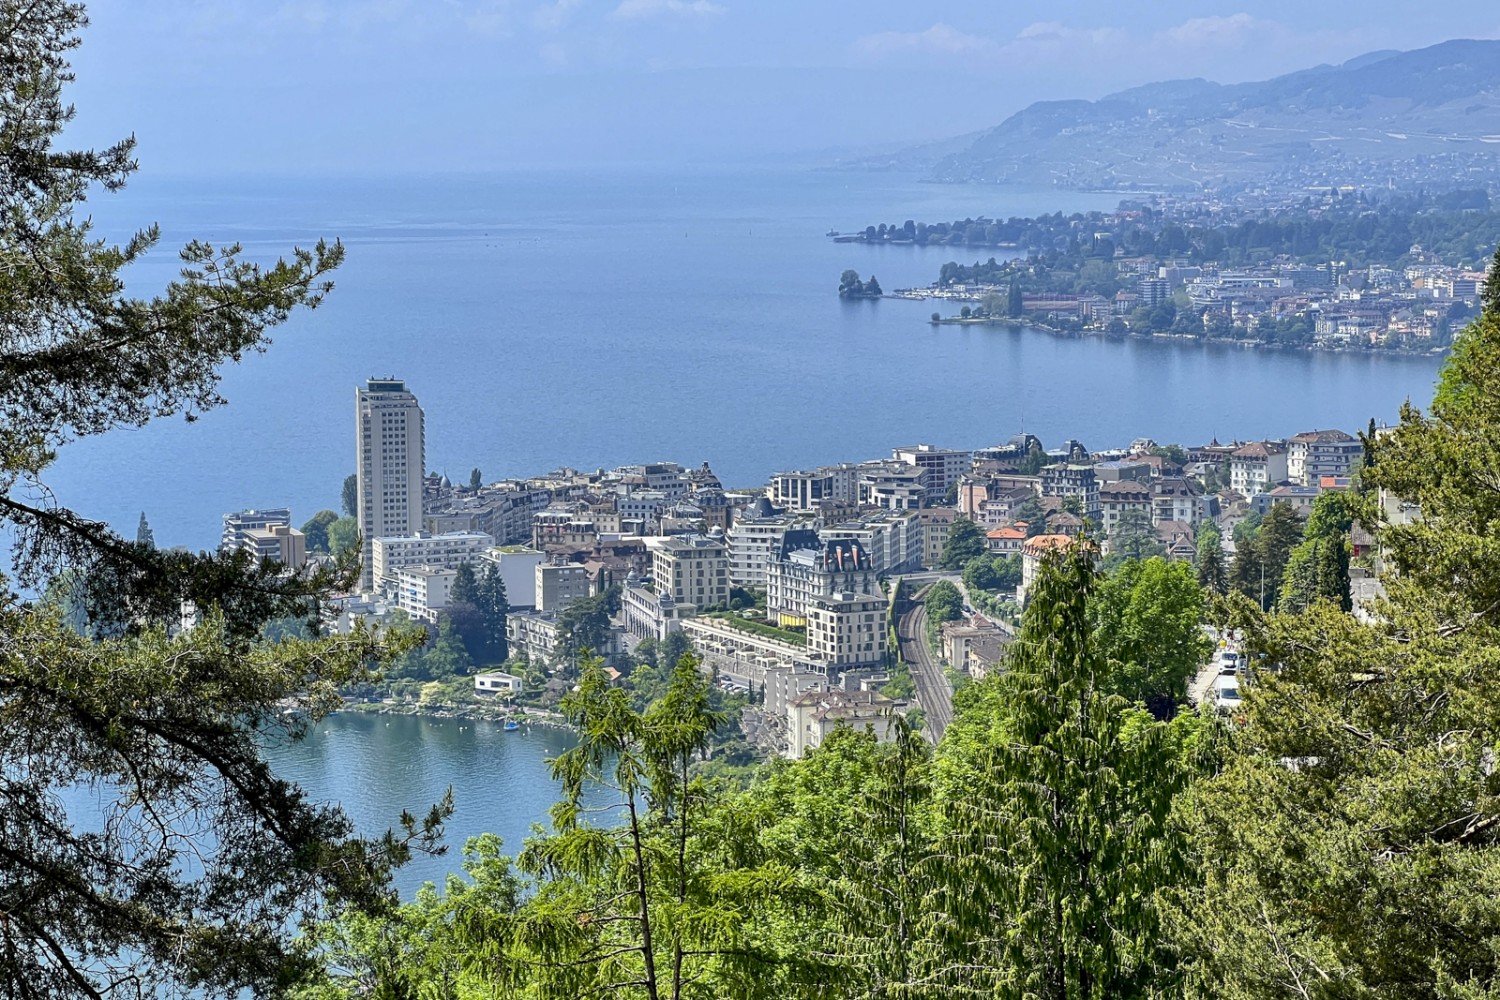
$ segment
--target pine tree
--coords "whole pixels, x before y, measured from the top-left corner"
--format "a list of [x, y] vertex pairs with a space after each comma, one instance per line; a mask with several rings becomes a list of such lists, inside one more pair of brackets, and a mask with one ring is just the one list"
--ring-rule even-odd
[[[50, 499], [43, 476], [55, 453], [74, 440], [176, 414], [188, 420], [223, 402], [218, 390], [222, 368], [265, 347], [268, 329], [322, 300], [343, 248], [323, 243], [267, 267], [241, 260], [238, 246], [186, 245], [181, 277], [153, 298], [124, 290], [123, 269], [157, 247], [159, 230], [146, 227], [117, 248], [91, 234], [84, 199], [121, 188], [135, 168], [133, 139], [92, 151], [53, 148], [73, 111], [61, 98], [70, 75], [67, 57], [86, 21], [82, 7], [62, 0], [0, 1], [0, 261], [0, 522], [13, 540], [12, 581], [37, 591], [58, 573], [69, 573], [74, 610], [88, 619], [90, 639], [64, 624], [56, 604], [9, 598], [0, 609], [0, 934], [0, 995], [43, 999], [132, 995], [269, 993], [295, 981], [310, 965], [290, 939], [296, 917], [326, 902], [374, 907], [386, 902], [390, 867], [434, 833], [442, 810], [381, 841], [360, 840], [338, 808], [316, 804], [270, 772], [261, 753], [267, 742], [303, 725], [279, 710], [283, 698], [319, 718], [337, 704], [336, 689], [401, 647], [369, 629], [334, 638], [260, 642], [265, 624], [288, 616], [316, 622], [321, 599], [354, 577], [352, 563], [295, 578], [258, 566], [245, 553], [191, 553], [140, 546]], [[76, 788], [109, 820], [101, 826], [73, 814]], [[198, 625], [179, 631], [185, 601], [199, 609]]]
[[1165, 726], [1100, 686], [1108, 667], [1094, 645], [1088, 606], [1097, 585], [1092, 552], [1084, 544], [1043, 563], [1004, 676], [981, 683], [944, 741], [946, 770], [965, 784], [946, 790], [949, 834], [939, 849], [949, 862], [929, 903], [938, 949], [929, 975], [955, 993], [1049, 998], [1138, 996], [1171, 982], [1173, 961], [1159, 923], [1155, 893], [1181, 876], [1185, 844], [1169, 822], [1172, 804], [1188, 779]]
[[144, 510], [140, 516], [136, 538], [136, 544], [143, 547], [151, 549], [155, 549], [155, 543], [154, 534], [147, 520]]

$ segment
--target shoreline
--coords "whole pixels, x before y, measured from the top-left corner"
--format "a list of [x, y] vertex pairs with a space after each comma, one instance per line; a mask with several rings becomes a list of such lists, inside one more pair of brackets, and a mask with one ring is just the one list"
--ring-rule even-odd
[[[1227, 338], [1207, 338], [1186, 334], [1163, 332], [1115, 334], [1099, 330], [1065, 330], [1050, 326], [1042, 321], [1009, 317], [997, 318], [992, 317], [964, 318], [955, 316], [927, 321], [929, 326], [1001, 326], [1016, 330], [1032, 328], [1053, 336], [1074, 338], [1095, 337], [1111, 340], [1164, 341], [1205, 347], [1219, 345], [1236, 347], [1247, 350], [1265, 350], [1301, 353], [1325, 353], [1417, 358], [1444, 357], [1451, 351], [1451, 345], [1438, 346], [1424, 351], [1404, 350], [1376, 347], [1340, 346], [1312, 344], [1296, 345]], [[886, 298], [911, 299], [898, 295], [887, 295]]]
[[331, 714], [394, 715], [441, 719], [455, 719], [501, 723], [511, 716], [524, 726], [535, 725], [572, 732], [572, 727], [561, 714], [523, 706], [513, 709], [479, 703], [467, 704], [446, 703], [427, 705], [406, 702], [396, 703], [381, 701], [346, 701]]

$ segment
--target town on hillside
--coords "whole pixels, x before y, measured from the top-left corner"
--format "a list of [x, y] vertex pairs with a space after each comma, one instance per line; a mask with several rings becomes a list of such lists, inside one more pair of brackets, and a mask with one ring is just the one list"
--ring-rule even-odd
[[[892, 709], [916, 713], [936, 736], [949, 717], [952, 686], [998, 669], [1039, 564], [1050, 550], [1088, 535], [1106, 563], [1153, 557], [1200, 565], [1200, 578], [1224, 577], [1226, 563], [1275, 507], [1305, 519], [1321, 495], [1349, 489], [1364, 454], [1360, 439], [1340, 429], [1312, 429], [1286, 438], [1183, 446], [1142, 439], [1097, 452], [1072, 439], [1050, 448], [1030, 433], [984, 449], [896, 446], [888, 457], [775, 473], [762, 488], [727, 489], [709, 467], [653, 462], [587, 471], [565, 468], [522, 480], [485, 482], [477, 468], [464, 484], [425, 470], [423, 410], [403, 380], [374, 378], [357, 390], [359, 465], [346, 487], [346, 517], [325, 511], [297, 530], [286, 507], [225, 514], [222, 545], [300, 569], [363, 539], [362, 575], [358, 589], [331, 602], [328, 623], [341, 631], [357, 620], [425, 622], [435, 638], [473, 618], [486, 580], [499, 634], [481, 643], [487, 652], [468, 657], [474, 693], [555, 705], [570, 684], [583, 649], [602, 657], [615, 678], [626, 676], [641, 649], [693, 649], [724, 691], [743, 696], [743, 729], [763, 751], [799, 757], [842, 722], [887, 728]], [[1370, 541], [1353, 528], [1352, 590], [1363, 601], [1376, 586]], [[418, 696], [415, 682], [382, 693], [410, 700]]]

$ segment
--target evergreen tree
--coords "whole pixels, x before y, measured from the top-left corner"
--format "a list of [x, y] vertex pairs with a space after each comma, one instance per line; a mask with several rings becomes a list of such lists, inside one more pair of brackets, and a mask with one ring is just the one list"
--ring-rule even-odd
[[939, 561], [943, 569], [960, 570], [971, 561], [987, 554], [987, 543], [984, 531], [970, 518], [958, 517], [952, 523]]
[[473, 564], [468, 561], [463, 561], [456, 570], [454, 579], [449, 591], [450, 601], [455, 603], [476, 604], [478, 592], [478, 579]]
[[140, 516], [136, 538], [136, 544], [145, 548], [154, 549], [155, 545], [154, 533], [151, 528], [147, 520], [144, 510]]
[[[281, 712], [283, 699], [317, 719], [337, 705], [335, 690], [401, 647], [385, 634], [363, 629], [338, 637], [261, 642], [267, 623], [292, 617], [316, 622], [320, 601], [351, 578], [352, 564], [293, 578], [254, 564], [245, 553], [192, 553], [139, 546], [57, 502], [37, 503], [52, 456], [74, 440], [176, 414], [190, 420], [224, 401], [218, 393], [222, 367], [265, 348], [269, 329], [322, 300], [343, 248], [323, 243], [266, 267], [240, 259], [239, 249], [191, 242], [181, 252], [184, 271], [159, 294], [143, 296], [134, 278], [127, 295], [124, 270], [158, 245], [159, 231], [149, 226], [118, 247], [91, 234], [84, 198], [119, 189], [135, 169], [133, 140], [90, 151], [53, 147], [74, 111], [61, 98], [85, 12], [64, 0], [0, 1], [0, 261], [0, 521], [14, 543], [11, 581], [34, 591], [66, 570], [94, 639], [65, 626], [55, 605], [9, 596], [0, 608], [0, 995], [33, 998], [269, 994], [298, 980], [312, 962], [291, 940], [297, 918], [328, 902], [374, 908], [387, 902], [389, 869], [435, 832], [442, 810], [384, 840], [360, 840], [339, 808], [315, 803], [270, 771], [262, 749], [308, 724]], [[195, 628], [178, 630], [184, 601], [200, 611]], [[102, 825], [73, 813], [82, 801], [108, 819]]]
[[1189, 778], [1168, 728], [1100, 686], [1110, 669], [1095, 645], [1089, 607], [1097, 586], [1092, 553], [1083, 545], [1044, 561], [1004, 676], [978, 683], [944, 742], [941, 769], [959, 782], [944, 789], [947, 835], [938, 846], [947, 863], [927, 908], [933, 922], [936, 945], [928, 980], [955, 994], [1053, 998], [1140, 996], [1171, 989], [1174, 961], [1160, 925], [1156, 893], [1182, 877], [1185, 843], [1170, 821], [1173, 802]]
[[1011, 318], [1020, 318], [1024, 312], [1024, 302], [1023, 295], [1018, 282], [1013, 279], [1009, 287], [1007, 303], [1007, 313]]
[[469, 481], [469, 487], [471, 491], [476, 492], [480, 489], [483, 484], [482, 472], [477, 466], [471, 470]]
[[358, 509], [358, 474], [350, 474], [343, 480], [341, 499], [344, 516], [357, 520], [359, 514]]
[[[1192, 995], [1234, 997], [1488, 998], [1500, 994], [1500, 826], [1493, 752], [1500, 727], [1500, 507], [1492, 482], [1500, 461], [1500, 318], [1491, 311], [1466, 330], [1444, 368], [1430, 414], [1406, 406], [1394, 432], [1370, 440], [1372, 457], [1360, 514], [1375, 530], [1389, 568], [1378, 619], [1365, 625], [1330, 603], [1314, 603], [1301, 614], [1245, 615], [1239, 623], [1251, 651], [1278, 670], [1256, 672], [1234, 753], [1221, 773], [1198, 786], [1184, 812], [1202, 880], [1179, 888], [1171, 911], [1180, 953], [1189, 957]], [[1374, 501], [1377, 490], [1416, 507], [1417, 516], [1388, 524]]]
[[1221, 595], [1228, 592], [1229, 582], [1220, 531], [1209, 521], [1199, 533], [1197, 548], [1197, 578], [1199, 583], [1205, 590]]

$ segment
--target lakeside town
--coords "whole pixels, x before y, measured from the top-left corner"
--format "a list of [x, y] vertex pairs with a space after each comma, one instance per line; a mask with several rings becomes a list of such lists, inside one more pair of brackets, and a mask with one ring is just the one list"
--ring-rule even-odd
[[877, 279], [846, 270], [838, 287], [841, 297], [931, 300], [963, 306], [955, 315], [932, 314], [932, 323], [1027, 323], [1058, 332], [1181, 338], [1287, 348], [1439, 353], [1477, 312], [1488, 262], [1477, 234], [1494, 218], [1484, 191], [1451, 193], [1438, 199], [1396, 194], [1383, 199], [1350, 188], [1303, 189], [1300, 201], [1267, 195], [1260, 199], [1168, 198], [1123, 202], [1116, 211], [1002, 220], [984, 217], [938, 223], [881, 224], [853, 234], [829, 234], [836, 242], [1002, 249], [1012, 256], [966, 265], [950, 261], [930, 286], [883, 291]]
[[[588, 471], [565, 468], [525, 479], [486, 482], [477, 468], [465, 484], [425, 470], [424, 412], [401, 379], [372, 379], [357, 390], [358, 470], [346, 484], [345, 517], [325, 510], [298, 529], [287, 507], [226, 513], [221, 546], [302, 570], [364, 540], [358, 589], [329, 602], [325, 619], [334, 630], [348, 631], [355, 621], [423, 623], [444, 666], [377, 692], [379, 705], [443, 710], [499, 695], [505, 715], [555, 706], [569, 688], [583, 650], [599, 655], [616, 682], [661, 648], [671, 662], [690, 648], [740, 711], [741, 730], [756, 753], [801, 757], [841, 724], [871, 725], [886, 735], [893, 711], [905, 713], [936, 739], [950, 717], [952, 689], [997, 670], [1013, 637], [1038, 567], [1049, 551], [1087, 534], [1098, 541], [1105, 564], [1156, 556], [1195, 567], [1199, 580], [1224, 590], [1234, 560], [1275, 506], [1302, 520], [1325, 494], [1347, 491], [1365, 450], [1359, 437], [1339, 429], [1313, 429], [1283, 438], [1182, 446], [1143, 439], [1097, 451], [1071, 439], [1049, 447], [1029, 433], [991, 447], [896, 446], [887, 457], [776, 473], [761, 487], [728, 489], [707, 465], [649, 462]], [[1351, 586], [1359, 604], [1377, 588], [1370, 539], [1353, 526]]]

